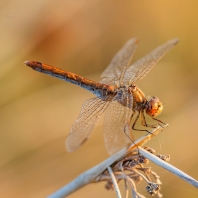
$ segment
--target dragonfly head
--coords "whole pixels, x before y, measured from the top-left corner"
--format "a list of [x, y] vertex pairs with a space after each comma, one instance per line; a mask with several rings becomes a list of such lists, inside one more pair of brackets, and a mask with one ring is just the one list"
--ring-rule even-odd
[[163, 106], [158, 97], [153, 96], [153, 97], [150, 98], [150, 100], [148, 100], [148, 105], [146, 109], [146, 112], [149, 116], [154, 117], [158, 116], [161, 112], [163, 110]]

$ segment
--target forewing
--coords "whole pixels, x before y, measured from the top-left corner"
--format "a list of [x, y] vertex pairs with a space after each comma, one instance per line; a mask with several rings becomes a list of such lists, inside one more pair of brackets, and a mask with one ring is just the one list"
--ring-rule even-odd
[[146, 75], [161, 58], [168, 52], [177, 44], [179, 40], [176, 38], [172, 40], [171, 40], [155, 49], [148, 54], [144, 57], [140, 59], [130, 66], [129, 67], [126, 72], [124, 78], [124, 84], [129, 84], [129, 85], [133, 83], [135, 84]]
[[107, 107], [109, 103], [109, 102], [104, 101], [97, 97], [96, 98], [92, 98], [85, 101], [83, 105], [79, 116], [75, 122], [72, 126], [70, 130], [70, 132], [66, 140], [66, 147], [68, 152], [72, 152], [74, 151], [84, 143], [89, 137], [95, 125]]
[[101, 76], [101, 80], [100, 83], [108, 84], [112, 84], [113, 85], [115, 81], [119, 80], [123, 71], [123, 75], [124, 74], [129, 65], [135, 51], [137, 47], [138, 42], [136, 38], [132, 38], [122, 47], [120, 51], [118, 51], [112, 60], [109, 65], [104, 71]]
[[[129, 126], [127, 123], [130, 119], [132, 112], [131, 108], [125, 107], [116, 101], [112, 101], [114, 102], [111, 102], [107, 109], [105, 113], [104, 124], [104, 133], [103, 131], [105, 144], [107, 150], [109, 154], [113, 154], [116, 152], [132, 143], [129, 132]], [[125, 134], [124, 129], [125, 129], [128, 136]]]

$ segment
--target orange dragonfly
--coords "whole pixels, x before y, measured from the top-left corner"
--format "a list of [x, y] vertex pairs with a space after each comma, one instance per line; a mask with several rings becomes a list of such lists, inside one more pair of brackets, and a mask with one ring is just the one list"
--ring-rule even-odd
[[66, 143], [67, 151], [72, 152], [74, 151], [79, 147], [88, 139], [95, 125], [103, 113], [105, 111], [104, 124], [104, 131], [103, 131], [106, 148], [109, 154], [112, 154], [125, 147], [131, 143], [131, 135], [129, 125], [135, 113], [137, 114], [136, 118], [132, 125], [132, 130], [141, 130], [135, 128], [135, 125], [140, 116], [143, 127], [144, 126], [153, 128], [157, 125], [150, 125], [146, 123], [144, 113], [145, 113], [158, 122], [164, 123], [154, 118], [161, 113], [163, 106], [157, 97], [146, 98], [143, 92], [136, 85], [138, 81], [142, 79], [163, 56], [175, 46], [178, 42], [177, 38], [171, 40], [155, 49], [148, 54], [131, 65], [130, 63], [138, 44], [138, 40], [135, 38], [131, 38], [114, 57], [107, 68], [104, 71], [101, 76], [101, 81], [98, 83], [70, 72], [65, 71], [52, 66], [35, 61], [27, 61], [23, 63], [35, 70], [69, 82], [79, 86], [95, 94], [97, 97], [86, 100], [83, 105], [79, 116], [71, 127], [70, 132], [67, 138]]

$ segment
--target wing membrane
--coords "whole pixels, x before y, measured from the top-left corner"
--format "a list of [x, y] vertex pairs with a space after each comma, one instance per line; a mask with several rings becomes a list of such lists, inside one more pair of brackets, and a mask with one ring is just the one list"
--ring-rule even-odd
[[[112, 101], [114, 102], [111, 102], [107, 109], [105, 113], [104, 126], [104, 133], [103, 131], [105, 144], [107, 150], [109, 154], [113, 154], [123, 148], [131, 144], [131, 140], [127, 136], [124, 131], [124, 129], [132, 114], [132, 112], [131, 108], [125, 107], [116, 101]], [[130, 136], [128, 127], [125, 128], [127, 129], [126, 133]]]
[[124, 77], [124, 84], [130, 84], [134, 83], [135, 84], [146, 75], [161, 58], [168, 52], [177, 44], [179, 40], [176, 38], [172, 40], [171, 40], [155, 49], [148, 54], [144, 57], [140, 59], [130, 66], [127, 70]]
[[100, 83], [109, 84], [115, 85], [114, 84], [114, 82], [121, 79], [122, 73], [124, 74], [129, 65], [135, 51], [138, 43], [136, 38], [132, 38], [122, 47], [120, 51], [118, 51], [112, 60], [109, 65], [104, 71], [101, 76], [102, 79], [101, 79]]
[[95, 125], [107, 107], [109, 103], [107, 100], [107, 102], [102, 100], [101, 99], [96, 97], [97, 98], [92, 98], [85, 101], [83, 105], [79, 116], [75, 122], [72, 126], [69, 134], [66, 141], [66, 147], [68, 152], [72, 152], [74, 151], [84, 143], [89, 137]]

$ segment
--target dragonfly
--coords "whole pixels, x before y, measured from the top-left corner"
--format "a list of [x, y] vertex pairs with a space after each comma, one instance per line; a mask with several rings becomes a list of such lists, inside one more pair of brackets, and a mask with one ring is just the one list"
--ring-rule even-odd
[[[97, 122], [105, 111], [103, 131], [104, 140], [107, 151], [110, 155], [131, 144], [132, 133], [130, 127], [131, 122], [133, 130], [149, 131], [142, 129], [138, 129], [134, 126], [140, 118], [142, 126], [154, 128], [159, 124], [163, 122], [155, 118], [162, 112], [163, 106], [158, 97], [154, 96], [149, 98], [145, 96], [141, 89], [137, 87], [137, 83], [150, 71], [159, 60], [177, 44], [179, 40], [177, 38], [173, 39], [158, 47], [134, 63], [130, 65], [131, 60], [135, 52], [138, 45], [138, 38], [131, 38], [116, 54], [108, 66], [102, 74], [100, 82], [96, 82], [64, 70], [36, 61], [24, 61], [26, 65], [39, 72], [44, 73], [74, 84], [83, 88], [93, 93], [96, 97], [86, 100], [82, 106], [79, 116], [71, 127], [70, 132], [66, 140], [66, 147], [68, 152], [72, 152], [79, 148], [90, 136]], [[146, 122], [145, 113], [158, 123], [154, 125], [150, 125]], [[133, 124], [131, 119], [136, 115]]]

